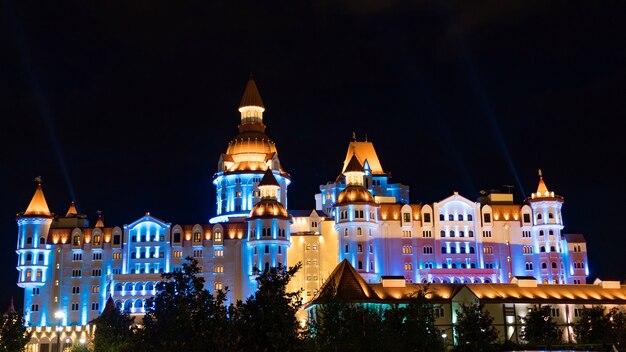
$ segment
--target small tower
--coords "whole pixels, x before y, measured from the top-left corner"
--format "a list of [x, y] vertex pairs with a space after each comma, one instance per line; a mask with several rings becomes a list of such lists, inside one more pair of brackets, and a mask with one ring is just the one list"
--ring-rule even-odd
[[547, 283], [562, 284], [568, 282], [568, 274], [564, 266], [563, 255], [567, 250], [562, 239], [561, 230], [564, 228], [561, 213], [561, 209], [564, 202], [564, 198], [549, 190], [543, 178], [541, 170], [538, 170], [539, 179], [537, 191], [530, 196], [527, 200], [533, 212], [532, 229], [539, 257], [541, 277], [540, 282]]
[[286, 265], [287, 261], [287, 249], [290, 245], [290, 233], [289, 228], [291, 219], [286, 209], [277, 199], [277, 194], [280, 186], [276, 179], [272, 170], [268, 168], [265, 173], [259, 184], [261, 200], [255, 204], [247, 219], [248, 229], [248, 242], [250, 274], [254, 275], [254, 268], [261, 271], [281, 265]]
[[343, 172], [347, 188], [340, 192], [334, 205], [334, 213], [338, 235], [340, 239], [340, 260], [347, 259], [364, 278], [370, 282], [377, 281], [380, 274], [376, 269], [378, 264], [376, 258], [375, 239], [378, 227], [376, 222], [379, 206], [375, 201], [374, 197], [364, 186], [365, 171], [354, 153]]
[[[47, 242], [48, 232], [54, 216], [50, 211], [43, 193], [41, 177], [36, 178], [37, 188], [26, 210], [16, 216], [18, 227], [18, 238], [17, 247], [18, 261], [17, 265], [18, 275], [18, 286], [24, 288], [24, 307], [32, 307], [38, 303], [33, 303], [33, 289], [37, 292], [36, 297], [40, 297], [39, 290], [41, 290], [49, 276], [49, 265], [51, 261], [51, 247]], [[25, 315], [25, 321], [32, 326], [40, 326], [43, 312], [37, 312], [27, 311]]]

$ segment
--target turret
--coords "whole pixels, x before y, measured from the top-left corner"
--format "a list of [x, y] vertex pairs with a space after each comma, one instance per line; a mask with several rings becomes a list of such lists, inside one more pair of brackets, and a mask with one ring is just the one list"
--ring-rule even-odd
[[[18, 269], [18, 286], [25, 289], [24, 298], [24, 307], [32, 307], [33, 291], [38, 292], [42, 288], [50, 275], [49, 264], [51, 260], [51, 247], [47, 242], [48, 232], [54, 216], [49, 209], [42, 189], [41, 178], [36, 178], [37, 186], [36, 190], [26, 210], [16, 216], [18, 227], [18, 239], [16, 252], [18, 256], [17, 271]], [[41, 323], [41, 315], [33, 316], [33, 312], [27, 311], [25, 315], [25, 321], [34, 327]]]
[[544, 283], [567, 283], [569, 280], [569, 275], [565, 268], [563, 255], [567, 250], [561, 231], [564, 228], [562, 219], [561, 210], [564, 198], [549, 190], [543, 178], [541, 170], [538, 170], [539, 180], [537, 190], [531, 197], [525, 200], [531, 207], [533, 214], [532, 224], [533, 224], [532, 230], [535, 241], [536, 252], [539, 253], [540, 267], [540, 281]]
[[241, 122], [238, 128], [239, 134], [229, 142], [226, 152], [221, 155], [218, 161], [217, 171], [212, 182], [216, 186], [217, 196], [216, 202], [217, 208], [217, 216], [211, 219], [210, 223], [225, 222], [244, 219], [256, 203], [261, 199], [258, 185], [267, 167], [276, 171], [275, 177], [280, 187], [276, 193], [277, 200], [287, 207], [287, 188], [290, 183], [290, 176], [282, 168], [275, 143], [265, 134], [266, 127], [263, 123], [263, 114], [265, 108], [254, 80], [250, 76], [238, 109], [241, 115]]
[[272, 171], [269, 167], [265, 173], [259, 184], [261, 196], [261, 200], [255, 204], [247, 219], [248, 227], [248, 245], [250, 262], [253, 268], [250, 268], [253, 275], [252, 269], [264, 270], [281, 265], [286, 265], [287, 261], [287, 249], [290, 245], [290, 233], [289, 228], [291, 219], [286, 209], [277, 199], [277, 192], [281, 188]]
[[379, 205], [375, 201], [374, 197], [364, 185], [365, 170], [354, 153], [344, 169], [343, 173], [346, 183], [346, 188], [340, 192], [334, 205], [334, 214], [340, 241], [340, 259], [347, 259], [364, 278], [369, 281], [377, 281], [379, 273], [376, 272], [377, 264], [376, 254], [374, 249], [375, 243], [375, 236], [378, 232], [378, 226], [376, 222]]

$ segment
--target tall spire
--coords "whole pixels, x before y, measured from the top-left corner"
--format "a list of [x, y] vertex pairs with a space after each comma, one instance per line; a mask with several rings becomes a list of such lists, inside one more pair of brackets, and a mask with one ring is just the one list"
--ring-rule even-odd
[[542, 195], [547, 195], [548, 193], [548, 189], [543, 179], [541, 169], [538, 170], [539, 181], [537, 191], [536, 193]]
[[258, 186], [261, 193], [261, 198], [270, 198], [275, 199], [277, 196], [277, 191], [280, 187], [280, 185], [273, 174], [271, 168], [267, 168], [265, 173]]
[[260, 94], [253, 78], [251, 74], [244, 91], [239, 107], [241, 112], [241, 108], [252, 106], [259, 107], [264, 109], [265, 107], [262, 101]]
[[26, 211], [22, 215], [29, 216], [38, 216], [53, 217], [49, 209], [45, 198], [42, 189], [41, 185], [42, 181], [41, 177], [37, 177], [35, 180], [38, 184], [37, 188]]

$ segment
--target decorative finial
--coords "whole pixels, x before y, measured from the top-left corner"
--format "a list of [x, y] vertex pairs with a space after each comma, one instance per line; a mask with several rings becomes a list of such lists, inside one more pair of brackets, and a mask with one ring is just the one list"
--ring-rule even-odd
[[253, 73], [254, 72], [250, 71], [249, 79], [252, 80], [253, 78]]
[[37, 183], [39, 184], [37, 185], [41, 185], [42, 183], [42, 177], [40, 176], [36, 176], [38, 177], [35, 177], [33, 181]]
[[367, 134], [366, 132], [365, 137], [365, 142], [367, 142], [368, 141]]
[[356, 133], [354, 132], [352, 132], [352, 140], [355, 141], [357, 140], [356, 135]]
[[542, 177], [542, 173], [541, 169], [538, 169], [538, 174], [541, 179]]

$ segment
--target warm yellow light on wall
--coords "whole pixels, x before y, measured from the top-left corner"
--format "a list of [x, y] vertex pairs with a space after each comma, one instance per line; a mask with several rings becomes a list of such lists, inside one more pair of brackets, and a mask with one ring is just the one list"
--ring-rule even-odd
[[105, 243], [110, 243], [111, 239], [111, 235], [105, 235], [104, 237]]

